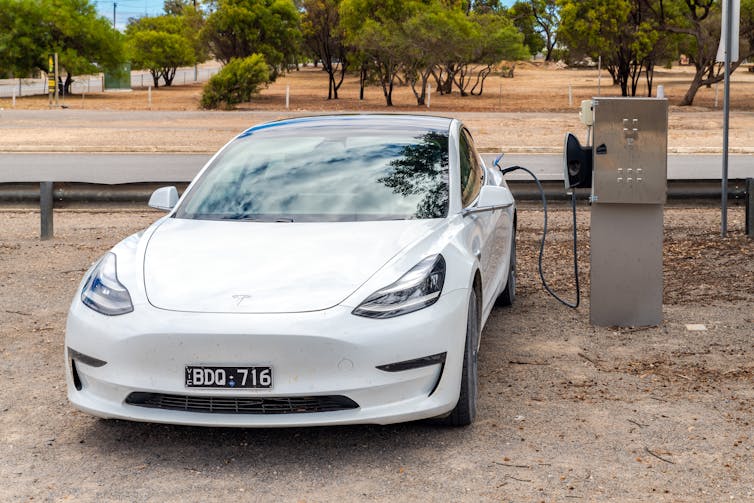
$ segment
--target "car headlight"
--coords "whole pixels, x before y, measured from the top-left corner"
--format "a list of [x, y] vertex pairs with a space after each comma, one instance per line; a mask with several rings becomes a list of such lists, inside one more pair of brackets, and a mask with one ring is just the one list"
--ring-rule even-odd
[[373, 318], [390, 318], [420, 310], [433, 304], [439, 299], [444, 283], [446, 266], [444, 258], [438, 254], [426, 258], [419, 263], [394, 283], [374, 293], [351, 312], [356, 315]]
[[112, 252], [108, 252], [92, 270], [85, 284], [81, 294], [81, 300], [88, 307], [102, 314], [111, 316], [125, 314], [133, 311], [133, 307], [128, 289], [119, 282], [117, 277], [116, 256]]

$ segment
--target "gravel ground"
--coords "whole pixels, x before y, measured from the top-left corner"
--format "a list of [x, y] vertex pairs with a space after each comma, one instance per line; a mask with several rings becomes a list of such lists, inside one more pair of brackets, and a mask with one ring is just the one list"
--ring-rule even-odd
[[[754, 496], [753, 422], [754, 414], [754, 242], [742, 235], [743, 209], [735, 206], [730, 213], [731, 238], [718, 238], [719, 209], [672, 207], [666, 210], [664, 323], [650, 328], [599, 328], [588, 325], [588, 301], [576, 311], [561, 306], [542, 291], [536, 272], [535, 250], [541, 229], [541, 213], [533, 205], [520, 208], [519, 259], [519, 298], [512, 308], [494, 310], [484, 331], [480, 359], [480, 402], [477, 423], [465, 429], [444, 429], [425, 424], [272, 430], [207, 429], [99, 420], [73, 410], [66, 402], [62, 355], [65, 315], [79, 280], [88, 265], [117, 241], [154, 221], [158, 213], [128, 209], [66, 209], [57, 211], [54, 241], [38, 242], [39, 214], [31, 209], [0, 209], [0, 446], [0, 500], [87, 501], [179, 501], [236, 500], [328, 501], [337, 500], [522, 501], [609, 500], [695, 501], [752, 500]], [[551, 217], [552, 232], [546, 254], [548, 278], [559, 291], [570, 293], [569, 212], [556, 206]], [[580, 211], [582, 280], [588, 290], [588, 211]], [[705, 331], [688, 331], [689, 323], [705, 324]]]

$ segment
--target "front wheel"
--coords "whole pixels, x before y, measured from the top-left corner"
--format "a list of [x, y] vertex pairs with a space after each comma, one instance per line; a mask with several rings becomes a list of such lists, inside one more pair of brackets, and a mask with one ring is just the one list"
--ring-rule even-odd
[[449, 426], [466, 426], [472, 423], [476, 414], [478, 376], [477, 361], [479, 335], [479, 317], [476, 291], [472, 290], [469, 301], [467, 324], [459, 400], [455, 407], [448, 416], [438, 419], [438, 423]]

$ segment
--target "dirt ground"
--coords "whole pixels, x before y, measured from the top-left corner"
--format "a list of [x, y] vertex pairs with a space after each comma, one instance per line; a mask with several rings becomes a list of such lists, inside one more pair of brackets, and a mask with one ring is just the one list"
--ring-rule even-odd
[[[45, 96], [19, 99], [14, 110], [10, 99], [0, 99], [0, 152], [112, 152], [214, 152], [236, 134], [257, 123], [295, 115], [331, 112], [388, 111], [448, 115], [460, 118], [472, 131], [478, 146], [485, 151], [561, 153], [564, 133], [571, 130], [584, 140], [587, 132], [577, 116], [580, 101], [597, 95], [597, 71], [519, 64], [515, 78], [490, 77], [483, 96], [432, 95], [430, 108], [416, 106], [409, 87], [398, 87], [395, 92], [395, 107], [385, 108], [381, 89], [377, 86], [368, 87], [364, 101], [358, 101], [358, 83], [354, 77], [347, 78], [341, 89], [341, 99], [327, 101], [327, 75], [319, 69], [307, 68], [280, 78], [250, 103], [244, 104], [235, 112], [200, 112], [198, 108], [201, 84], [154, 89], [151, 112], [147, 105], [147, 91], [142, 89], [127, 92], [75, 95], [65, 100], [67, 108], [49, 111]], [[701, 89], [694, 107], [677, 107], [691, 78], [690, 67], [679, 67], [672, 70], [658, 70], [655, 82], [664, 85], [671, 104], [669, 120], [669, 153], [718, 153], [722, 151], [722, 91], [719, 92], [718, 107], [714, 106], [715, 88]], [[739, 70], [733, 74], [730, 132], [730, 153], [754, 154], [754, 73]], [[619, 93], [603, 71], [601, 95], [615, 96]], [[287, 87], [290, 91], [290, 109], [285, 109], [285, 95]], [[569, 106], [568, 85], [572, 88], [573, 104]]]
[[[743, 235], [743, 208], [735, 205], [729, 212], [730, 238], [719, 239], [719, 209], [701, 206], [671, 206], [666, 209], [664, 322], [656, 328], [593, 328], [588, 321], [588, 209], [580, 208], [579, 229], [583, 305], [575, 312], [559, 304], [543, 292], [536, 270], [536, 253], [542, 225], [538, 207], [526, 205], [520, 209], [519, 256], [519, 298], [512, 308], [494, 310], [484, 331], [480, 359], [480, 399], [477, 423], [466, 429], [444, 429], [422, 424], [281, 430], [202, 429], [99, 420], [72, 410], [66, 400], [62, 354], [66, 311], [82, 275], [91, 262], [124, 237], [149, 225], [161, 214], [135, 208], [68, 207], [56, 210], [54, 241], [38, 242], [39, 214], [34, 208], [0, 207], [0, 465], [0, 501], [200, 501], [220, 499], [247, 501], [417, 500], [426, 501], [751, 501], [754, 497], [754, 242]], [[212, 152], [234, 135], [257, 122], [291, 115], [335, 111], [385, 111], [381, 89], [372, 85], [361, 103], [355, 79], [346, 80], [339, 102], [327, 101], [324, 73], [307, 69], [286, 75], [236, 112], [198, 112], [199, 85], [153, 90], [152, 110], [147, 109], [147, 90], [72, 96], [64, 102], [68, 108], [48, 111], [46, 98], [21, 98], [12, 111], [10, 99], [0, 99], [0, 152]], [[397, 89], [393, 111], [438, 113], [462, 118], [484, 151], [560, 152], [565, 130], [585, 136], [576, 112], [579, 101], [597, 95], [597, 72], [521, 64], [514, 79], [489, 78], [483, 97], [433, 96], [431, 109], [417, 107], [408, 88]], [[669, 151], [680, 153], [720, 153], [722, 119], [713, 88], [701, 90], [694, 108], [671, 106]], [[554, 207], [544, 269], [553, 287], [568, 296], [572, 293], [568, 210]], [[734, 75], [731, 152], [754, 154], [754, 74], [738, 70]], [[657, 71], [656, 83], [663, 84], [672, 104], [680, 100], [691, 77], [688, 68]], [[616, 95], [603, 71], [601, 95]], [[291, 110], [285, 110], [286, 87], [290, 88]], [[689, 324], [704, 324], [705, 331], [688, 330]]]
[[[480, 401], [477, 422], [465, 429], [445, 429], [418, 423], [382, 427], [374, 426], [280, 430], [204, 429], [100, 420], [75, 411], [66, 402], [62, 355], [66, 311], [86, 267], [119, 240], [151, 223], [160, 213], [123, 208], [57, 209], [54, 241], [38, 242], [39, 214], [32, 208], [0, 208], [0, 472], [0, 501], [201, 501], [216, 500], [261, 501], [569, 501], [751, 501], [754, 497], [754, 341], [754, 242], [743, 235], [743, 209], [737, 205], [730, 210], [730, 238], [718, 238], [719, 209], [700, 207], [666, 208], [664, 323], [648, 328], [599, 328], [588, 325], [588, 301], [576, 311], [560, 305], [542, 291], [536, 271], [536, 250], [541, 230], [541, 210], [529, 205], [520, 208], [519, 257], [519, 296], [514, 307], [494, 310], [484, 330], [480, 359]], [[562, 205], [551, 212], [551, 231], [545, 257], [547, 275], [554, 288], [570, 296], [569, 213]], [[588, 210], [579, 209], [582, 293], [588, 298]], [[704, 324], [706, 331], [690, 331], [686, 324]]]
[[[613, 86], [609, 74], [603, 69], [600, 74], [596, 68], [569, 68], [551, 64], [520, 62], [516, 65], [515, 78], [504, 78], [498, 75], [492, 75], [486, 79], [482, 95], [461, 97], [456, 88], [449, 96], [431, 92], [430, 110], [438, 112], [565, 112], [578, 107], [581, 100], [599, 96], [620, 96], [620, 87]], [[359, 100], [358, 75], [347, 75], [340, 89], [338, 100], [327, 100], [327, 74], [320, 69], [308, 66], [280, 77], [251, 101], [237, 106], [242, 110], [285, 110], [285, 96], [288, 89], [290, 111], [319, 111], [344, 110], [351, 111], [385, 109], [403, 112], [424, 110], [428, 107], [418, 107], [410, 86], [397, 83], [393, 95], [394, 108], [387, 108], [380, 83], [371, 83], [365, 89], [364, 100]], [[148, 89], [136, 88], [131, 92], [115, 92], [74, 94], [61, 100], [61, 104], [73, 109], [148, 110]], [[151, 110], [167, 110], [188, 111], [200, 109], [199, 101], [203, 84], [177, 85], [151, 89]], [[671, 105], [678, 105], [685, 94], [693, 77], [693, 66], [676, 66], [671, 69], [660, 68], [655, 71], [652, 96], [656, 96], [656, 85], [662, 85]], [[754, 111], [754, 74], [742, 67], [733, 73], [731, 79], [731, 110]], [[721, 83], [708, 88], [704, 87], [699, 90], [693, 107], [682, 107], [686, 110], [722, 109], [723, 87]], [[48, 109], [48, 96], [35, 96], [16, 99], [16, 109]], [[637, 96], [647, 96], [646, 83], [642, 80], [638, 87]], [[12, 107], [11, 98], [2, 98], [0, 106], [7, 109]]]

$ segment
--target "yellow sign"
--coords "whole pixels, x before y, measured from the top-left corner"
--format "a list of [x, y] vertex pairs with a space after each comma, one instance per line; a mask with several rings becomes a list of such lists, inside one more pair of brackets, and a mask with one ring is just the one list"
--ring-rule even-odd
[[48, 59], [48, 91], [50, 94], [54, 94], [56, 89], [55, 75], [54, 54], [49, 54]]

